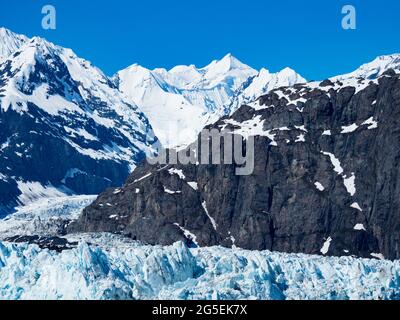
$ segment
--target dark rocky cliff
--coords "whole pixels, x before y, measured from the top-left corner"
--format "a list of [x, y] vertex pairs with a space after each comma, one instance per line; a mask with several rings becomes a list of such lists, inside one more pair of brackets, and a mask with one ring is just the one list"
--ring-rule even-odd
[[390, 259], [400, 259], [400, 172], [398, 164], [400, 157], [400, 77], [390, 70], [377, 80], [359, 80], [349, 83], [325, 81], [278, 89], [260, 98], [253, 106], [243, 106], [229, 118], [220, 119], [213, 127], [235, 129], [238, 134], [255, 132], [255, 166], [252, 175], [240, 176], [235, 174], [235, 165], [151, 165], [145, 162], [135, 170], [121, 189], [107, 189], [92, 205], [85, 209], [79, 220], [69, 226], [69, 231], [104, 231], [117, 232], [153, 244], [169, 244], [182, 239], [189, 243], [197, 243], [202, 246], [219, 245], [302, 253], [372, 257], [383, 256]]

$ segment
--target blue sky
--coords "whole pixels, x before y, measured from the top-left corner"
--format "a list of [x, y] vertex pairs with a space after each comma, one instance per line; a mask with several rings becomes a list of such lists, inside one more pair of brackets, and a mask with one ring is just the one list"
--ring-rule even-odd
[[[400, 1], [396, 0], [301, 0], [245, 0], [204, 0], [200, 1], [184, 0], [115, 0], [111, 1], [53, 0], [14, 0], [1, 3], [0, 25], [29, 36], [39, 35], [57, 44], [72, 48], [78, 55], [91, 61], [110, 75], [131, 64], [138, 63], [149, 68], [162, 67], [169, 68], [178, 64], [194, 64], [201, 67], [229, 52], [242, 61], [258, 69], [262, 67], [275, 71], [290, 66], [308, 79], [323, 79], [330, 76], [351, 71], [363, 63], [371, 60], [378, 55], [400, 52]], [[41, 26], [41, 7], [46, 4], [53, 4], [57, 10], [57, 30], [43, 30]], [[341, 26], [341, 10], [344, 4], [353, 4], [357, 11], [357, 30], [343, 30]]]

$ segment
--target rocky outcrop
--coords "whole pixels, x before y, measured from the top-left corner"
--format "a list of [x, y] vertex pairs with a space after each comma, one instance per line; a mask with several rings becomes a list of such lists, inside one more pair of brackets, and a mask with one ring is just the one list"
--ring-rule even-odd
[[214, 245], [235, 246], [250, 249], [333, 255], [350, 255], [396, 259], [400, 258], [400, 171], [398, 165], [400, 156], [400, 78], [392, 69], [375, 80], [354, 79], [317, 82], [274, 90], [254, 103], [240, 108], [230, 117], [219, 120], [212, 128], [231, 130], [237, 135], [254, 136], [255, 153], [254, 172], [246, 176], [235, 175], [236, 164], [216, 165], [153, 165], [143, 162], [133, 173], [121, 189], [109, 189], [100, 195], [94, 203], [85, 209], [78, 220], [69, 226], [69, 232], [84, 231], [106, 231], [118, 233], [153, 244], [169, 244], [182, 239], [191, 245], [210, 246]]

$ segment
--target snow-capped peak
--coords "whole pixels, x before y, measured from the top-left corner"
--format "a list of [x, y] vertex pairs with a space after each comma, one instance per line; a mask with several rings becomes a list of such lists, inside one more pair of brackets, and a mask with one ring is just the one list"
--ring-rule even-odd
[[400, 54], [392, 54], [390, 55], [385, 55], [379, 56], [371, 62], [364, 64], [353, 72], [347, 74], [341, 75], [332, 78], [330, 79], [337, 80], [342, 80], [352, 78], [375, 79], [382, 75], [386, 71], [390, 69], [395, 70], [398, 74], [400, 71]]
[[279, 74], [279, 75], [283, 77], [287, 77], [287, 78], [295, 76], [294, 77], [298, 76], [299, 75], [295, 72], [296, 71], [288, 67], [286, 67], [277, 73]]
[[211, 74], [215, 73], [216, 74], [226, 73], [232, 70], [237, 69], [246, 70], [251, 69], [253, 69], [248, 66], [244, 64], [241, 62], [230, 53], [226, 54], [221, 60], [216, 60], [212, 61], [209, 65], [203, 68], [206, 72], [207, 73]]
[[236, 90], [240, 87], [242, 83], [248, 79], [248, 78], [256, 75], [257, 71], [247, 65], [244, 64], [237, 59], [231, 54], [228, 54], [220, 60], [215, 60], [205, 67], [200, 70], [203, 76], [200, 83], [196, 84], [196, 87], [201, 87], [205, 89], [210, 89], [215, 87], [222, 83], [231, 81], [233, 86], [232, 89]]
[[173, 147], [179, 145], [184, 145], [193, 141], [201, 129], [211, 121], [216, 120], [225, 114], [225, 110], [243, 84], [251, 77], [256, 75], [257, 71], [242, 63], [229, 53], [220, 60], [213, 61], [205, 67], [199, 69], [194, 65], [179, 65], [169, 70], [162, 68], [150, 70], [135, 64], [117, 73], [114, 79], [120, 90], [139, 106], [150, 120], [157, 136], [165, 147]]
[[279, 86], [288, 86], [306, 80], [288, 67], [273, 75], [267, 69], [261, 69], [260, 72], [241, 62], [231, 54], [227, 54], [222, 59], [213, 61], [203, 68], [198, 68], [194, 65], [179, 65], [169, 70], [162, 68], [149, 70], [136, 64], [118, 72], [115, 78], [120, 90], [129, 97], [139, 106], [148, 117], [161, 143], [167, 148], [190, 143], [204, 126], [233, 111], [243, 102], [256, 99], [261, 95]]
[[237, 96], [233, 103], [231, 108], [231, 112], [236, 110], [240, 105], [248, 103], [254, 101], [262, 95], [267, 93], [272, 90], [280, 87], [291, 86], [298, 83], [304, 83], [307, 81], [303, 77], [290, 68], [287, 67], [276, 73], [272, 73], [263, 67], [260, 71], [255, 77], [251, 79], [250, 83], [246, 86], [241, 94]]
[[159, 69], [153, 70], [158, 74], [160, 74], [163, 78], [167, 79], [173, 85], [178, 88], [188, 88], [194, 84], [192, 83], [197, 83], [202, 79], [203, 73], [194, 65], [192, 64], [188, 66], [182, 65], [175, 66], [167, 72], [165, 69]]
[[[9, 210], [14, 206], [43, 196], [79, 193], [96, 193], [106, 187], [123, 181], [130, 170], [147, 155], [152, 156], [158, 144], [147, 118], [134, 103], [118, 90], [116, 85], [99, 69], [94, 66], [88, 61], [78, 57], [72, 50], [61, 47], [38, 37], [31, 38], [13, 37], [24, 40], [13, 47], [15, 51], [0, 61], [0, 111], [2, 127], [0, 141], [0, 175], [2, 184], [6, 181], [10, 196], [5, 200], [5, 204], [0, 202], [0, 214]], [[49, 166], [58, 170], [50, 170], [42, 164], [41, 152], [35, 152], [47, 148], [51, 151], [45, 156]], [[0, 30], [5, 37], [0, 39], [2, 43], [10, 44], [10, 33], [4, 30]], [[32, 169], [34, 176], [20, 169], [25, 166], [30, 169], [31, 163], [37, 165]], [[14, 163], [23, 163], [18, 169]], [[83, 179], [77, 185], [74, 179]], [[64, 164], [63, 158], [70, 158]], [[40, 140], [34, 136], [40, 134]], [[104, 186], [94, 191], [97, 186]]]
[[[27, 38], [20, 36], [24, 43], [0, 63], [0, 75], [4, 74], [2, 85], [3, 96], [0, 101], [1, 109], [6, 111], [10, 108], [19, 112], [28, 112], [28, 105], [33, 104], [51, 116], [67, 115], [72, 117], [79, 113], [82, 118], [91, 118], [99, 126], [119, 131], [119, 135], [131, 143], [133, 149], [151, 153], [154, 147], [150, 146], [154, 138], [146, 117], [140, 111], [135, 104], [124, 96], [104, 73], [90, 62], [77, 56], [71, 49], [60, 47], [40, 37]], [[121, 157], [129, 161], [133, 166], [132, 154], [127, 153]], [[2, 34], [10, 34], [2, 29]], [[142, 133], [143, 137], [137, 138]]]
[[0, 62], [6, 58], [17, 50], [24, 44], [29, 41], [29, 39], [23, 35], [19, 35], [3, 27], [0, 27]]

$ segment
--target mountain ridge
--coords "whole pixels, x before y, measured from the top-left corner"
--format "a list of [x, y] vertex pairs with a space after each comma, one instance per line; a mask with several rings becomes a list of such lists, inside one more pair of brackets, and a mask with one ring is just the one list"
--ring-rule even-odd
[[[268, 71], [269, 77], [263, 77], [265, 68], [259, 72], [241, 62], [229, 53], [219, 60], [215, 60], [203, 68], [198, 68], [194, 65], [178, 65], [169, 70], [158, 68], [151, 70], [135, 64], [118, 72], [113, 78], [118, 85], [121, 91], [131, 98], [133, 102], [141, 107], [149, 118], [160, 141], [166, 147], [184, 146], [192, 142], [203, 127], [232, 112], [238, 108], [242, 102], [255, 98], [280, 85], [290, 85], [307, 81], [288, 67], [271, 75]], [[252, 96], [246, 96], [249, 92]]]
[[[399, 172], [396, 159], [400, 157], [399, 133], [400, 105], [400, 83], [399, 70], [387, 69], [377, 77], [359, 78], [353, 75], [345, 77], [278, 88], [250, 103], [242, 106], [231, 115], [224, 117], [206, 128], [228, 131], [245, 139], [253, 135], [255, 146], [254, 172], [247, 176], [235, 175], [238, 164], [150, 164], [145, 161], [136, 169], [121, 188], [105, 190], [68, 228], [70, 232], [114, 232], [151, 244], [167, 245], [180, 240], [191, 246], [223, 246], [249, 249], [342, 256], [347, 255], [396, 259], [400, 257], [397, 243], [399, 239]], [[198, 154], [193, 144], [187, 148], [187, 153]]]
[[[116, 77], [110, 78], [88, 61], [77, 57], [72, 50], [57, 46], [39, 37], [27, 38], [0, 27], [0, 122], [5, 125], [0, 135], [0, 193], [2, 201], [0, 210], [4, 213], [16, 204], [25, 204], [42, 196], [88, 193], [98, 193], [108, 186], [121, 184], [132, 169], [145, 157], [159, 150], [157, 135], [153, 133], [151, 117], [146, 116], [155, 104], [163, 106], [163, 98], [170, 112], [154, 112], [155, 119], [165, 123], [167, 130], [175, 131], [177, 135], [170, 137], [170, 145], [184, 146], [195, 139], [198, 132], [206, 125], [214, 123], [224, 116], [231, 116], [243, 104], [257, 104], [260, 96], [274, 90], [278, 87], [298, 85], [306, 81], [292, 69], [286, 68], [277, 73], [271, 73], [265, 69], [257, 71], [242, 63], [230, 54], [200, 69], [193, 65], [177, 66], [168, 70], [160, 68], [149, 70], [136, 64], [127, 69], [140, 69], [149, 81], [155, 81], [151, 86], [143, 85], [139, 79], [135, 93], [150, 94], [154, 100], [146, 108], [135, 104], [123, 91], [131, 89], [128, 84], [126, 90], [120, 90], [121, 84]], [[390, 67], [398, 72], [400, 59], [398, 54], [379, 57], [348, 74], [331, 78], [321, 82], [311, 82], [306, 85], [316, 87], [334, 85], [335, 91], [344, 85], [356, 87], [356, 94], [369, 85], [357, 78], [377, 79]], [[59, 143], [67, 153], [57, 159], [57, 164], [50, 162], [51, 173], [47, 168], [39, 147], [42, 139], [52, 140], [50, 150], [57, 154], [58, 147], [54, 146]], [[206, 93], [197, 93], [198, 88], [206, 88]], [[16, 129], [21, 130], [22, 137], [14, 134]], [[198, 101], [204, 104], [204, 108], [198, 108]], [[182, 141], [177, 140], [177, 136], [183, 137]], [[224, 82], [220, 78], [232, 80]]]
[[[15, 206], [28, 204], [42, 197], [78, 194], [96, 194], [108, 186], [120, 184], [140, 160], [156, 151], [158, 142], [147, 119], [137, 106], [127, 101], [108, 78], [88, 61], [77, 57], [72, 50], [57, 46], [38, 36], [20, 43], [18, 48], [0, 61], [0, 121], [2, 128], [0, 135], [0, 215], [10, 213]], [[15, 43], [9, 39], [22, 37], [7, 31], [7, 43]]]

